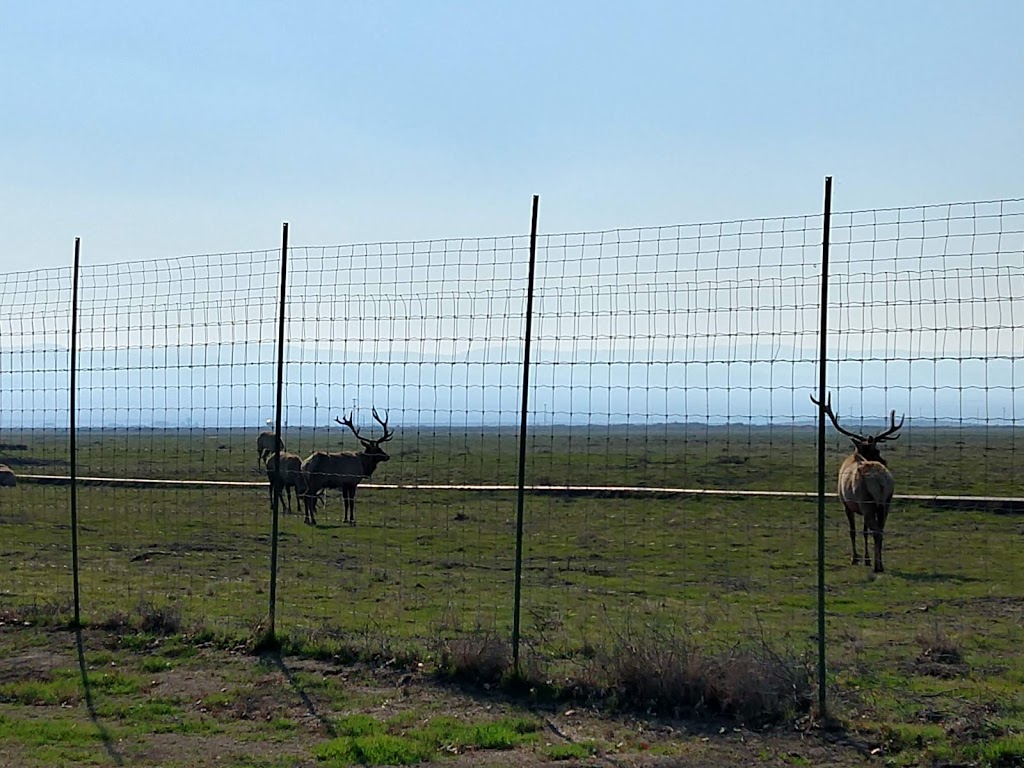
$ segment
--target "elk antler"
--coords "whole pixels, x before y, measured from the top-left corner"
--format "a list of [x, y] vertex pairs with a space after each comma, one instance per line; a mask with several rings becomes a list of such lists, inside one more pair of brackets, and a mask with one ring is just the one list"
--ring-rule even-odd
[[867, 437], [849, 431], [841, 427], [838, 422], [838, 418], [834, 412], [831, 405], [831, 393], [828, 393], [826, 403], [824, 406], [812, 395], [810, 399], [815, 405], [819, 406], [830, 419], [836, 429], [841, 433], [859, 441], [865, 441]]
[[388, 421], [388, 415], [386, 410], [383, 421], [374, 407], [373, 407], [371, 412], [374, 419], [382, 426], [383, 432], [383, 437], [375, 441], [378, 445], [391, 439], [394, 434], [394, 430], [389, 431], [387, 423]]
[[901, 418], [899, 424], [896, 424], [895, 419], [895, 410], [892, 410], [890, 416], [890, 427], [886, 430], [878, 435], [874, 438], [875, 442], [888, 441], [894, 440], [899, 438], [899, 435], [895, 434], [903, 425], [905, 418], [905, 413]]
[[367, 446], [371, 441], [361, 437], [358, 428], [356, 428], [353, 422], [354, 411], [352, 411], [347, 418], [343, 419], [334, 418], [336, 422], [341, 425], [349, 428], [360, 443]]

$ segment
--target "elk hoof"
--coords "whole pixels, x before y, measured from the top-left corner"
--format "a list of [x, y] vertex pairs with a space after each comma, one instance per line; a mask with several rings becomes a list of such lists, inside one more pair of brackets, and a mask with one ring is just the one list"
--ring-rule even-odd
[[871, 566], [872, 562], [870, 558], [865, 557], [864, 561], [864, 565], [867, 566]]
[[884, 572], [884, 568], [880, 563], [876, 563], [876, 564], [873, 569], [874, 573], [882, 573]]
[[854, 555], [851, 560], [851, 564], [857, 565], [860, 564], [860, 557], [856, 555]]

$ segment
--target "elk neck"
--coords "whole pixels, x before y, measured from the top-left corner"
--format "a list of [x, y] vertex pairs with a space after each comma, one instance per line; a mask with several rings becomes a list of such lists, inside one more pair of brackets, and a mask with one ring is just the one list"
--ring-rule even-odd
[[378, 465], [380, 463], [389, 459], [386, 453], [369, 453], [364, 451], [358, 455], [362, 466], [363, 474], [366, 477], [370, 477]]

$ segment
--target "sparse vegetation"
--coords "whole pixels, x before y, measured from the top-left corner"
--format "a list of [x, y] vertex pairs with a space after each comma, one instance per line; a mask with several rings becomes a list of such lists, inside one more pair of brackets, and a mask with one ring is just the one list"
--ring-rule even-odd
[[499, 684], [511, 672], [512, 654], [509, 640], [493, 631], [479, 629], [440, 641], [438, 650], [439, 660], [438, 668], [441, 675], [452, 680], [490, 686]]

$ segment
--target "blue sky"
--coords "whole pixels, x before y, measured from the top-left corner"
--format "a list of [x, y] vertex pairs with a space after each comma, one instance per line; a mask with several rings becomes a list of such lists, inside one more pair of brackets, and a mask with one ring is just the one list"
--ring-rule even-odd
[[1024, 4], [1017, 2], [779, 2], [408, 2], [174, 2], [6, 2], [1, 7], [0, 209], [4, 210], [0, 273], [68, 264], [75, 235], [83, 237], [83, 261], [95, 263], [275, 247], [282, 220], [291, 222], [293, 243], [310, 244], [508, 234], [528, 230], [530, 195], [540, 193], [542, 231], [571, 231], [815, 212], [821, 205], [822, 177], [834, 175], [836, 208], [850, 209], [1022, 196], [1024, 188], [1024, 58], [1020, 44]]

